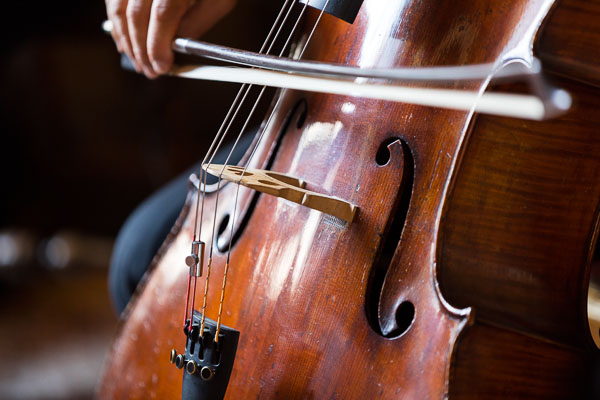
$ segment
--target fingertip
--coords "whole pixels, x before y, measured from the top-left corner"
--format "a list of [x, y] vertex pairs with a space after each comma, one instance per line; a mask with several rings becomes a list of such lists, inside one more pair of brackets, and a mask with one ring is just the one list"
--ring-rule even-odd
[[170, 70], [173, 60], [173, 54], [170, 48], [170, 41], [163, 38], [155, 40], [150, 33], [147, 46], [148, 50], [148, 57], [153, 70], [159, 74], [165, 74]]
[[156, 72], [160, 74], [164, 74], [168, 72], [170, 68], [170, 63], [157, 59], [158, 60], [153, 60], [152, 63], [153, 68]]
[[157, 78], [158, 76], [154, 71], [148, 68], [144, 67], [143, 70], [144, 73], [147, 78], [152, 80]]
[[143, 71], [139, 63], [134, 56], [134, 54], [131, 48], [126, 44], [123, 45], [124, 50], [123, 52], [130, 61], [137, 73], [142, 73]]
[[119, 53], [122, 53], [123, 50], [122, 49], [121, 40], [119, 36], [117, 35], [116, 30], [117, 29], [113, 29], [110, 33], [116, 48]]
[[133, 65], [137, 73], [143, 73], [143, 70], [139, 64], [136, 60], [136, 59], [130, 56], [128, 56], [128, 57]]
[[118, 38], [120, 39], [116, 41], [118, 50], [121, 54], [125, 54], [127, 50], [127, 48], [124, 39], [121, 37]]

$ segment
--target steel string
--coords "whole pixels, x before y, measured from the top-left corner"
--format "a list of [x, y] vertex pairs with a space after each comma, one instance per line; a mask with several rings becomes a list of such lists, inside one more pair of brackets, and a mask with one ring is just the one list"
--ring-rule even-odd
[[[241, 107], [246, 96], [252, 85], [243, 84], [240, 88], [213, 140], [201, 164], [198, 189], [196, 201], [196, 210], [194, 220], [194, 224], [193, 241], [200, 240], [202, 228], [201, 222], [203, 217], [204, 204], [204, 200], [206, 193], [206, 173], [203, 174], [202, 166], [210, 156], [214, 157], [222, 142], [223, 138], [218, 141], [219, 137], [225, 135], [227, 131], [222, 135], [223, 130], [227, 122], [233, 114], [233, 119]], [[286, 20], [279, 24], [282, 16], [289, 3], [293, 6], [293, 0], [285, 0], [283, 5], [276, 18], [258, 53], [262, 53], [271, 39], [276, 27], [280, 25], [278, 34]], [[192, 283], [192, 276], [194, 282], [193, 299], [195, 299], [196, 281], [196, 272], [189, 274], [187, 287], [186, 302], [184, 320], [184, 327], [189, 317], [190, 319], [190, 329], [193, 316], [194, 302], [191, 307], [192, 307], [190, 312], [189, 305], [190, 287]], [[238, 103], [245, 88], [247, 90], [240, 103]], [[199, 216], [200, 197], [202, 197], [201, 211]], [[272, 41], [271, 46], [277, 40], [277, 35]], [[285, 16], [289, 15], [290, 7]], [[228, 124], [227, 129], [229, 128], [230, 124]]]
[[[240, 182], [248, 168], [255, 153], [277, 110], [283, 98], [281, 93], [263, 129], [243, 170], [237, 183], [236, 194], [232, 219], [232, 227], [228, 247], [227, 260], [225, 266], [217, 321], [215, 337], [215, 342], [218, 342], [221, 323], [221, 319], [227, 279], [227, 275], [230, 263], [231, 249], [233, 239], [235, 219], [239, 195]], [[302, 57], [320, 21], [329, 2], [329, 0], [326, 1], [306, 41], [303, 46], [298, 58]], [[310, 0], [305, 3], [300, 15], [289, 36], [281, 52], [280, 57], [281, 57], [291, 38], [310, 1]], [[221, 170], [219, 176], [219, 183], [221, 180], [223, 172], [227, 165], [228, 157]], [[213, 224], [213, 240], [214, 238], [214, 228], [216, 220], [216, 206]], [[259, 101], [266, 87], [264, 85], [257, 101]], [[243, 130], [250, 119], [251, 114], [246, 121]], [[241, 131], [238, 138], [238, 140], [241, 135]], [[217, 203], [218, 201], [218, 192], [217, 194]], [[232, 150], [229, 156], [234, 151]], [[254, 111], [255, 106], [252, 111]]]

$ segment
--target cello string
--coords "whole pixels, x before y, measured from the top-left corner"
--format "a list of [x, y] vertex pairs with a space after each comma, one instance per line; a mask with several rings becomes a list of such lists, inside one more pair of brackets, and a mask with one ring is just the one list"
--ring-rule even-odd
[[[318, 17], [316, 22], [311, 31], [302, 49], [298, 58], [300, 59], [303, 55], [316, 29], [316, 28], [320, 21], [326, 7], [330, 0], [326, 0], [326, 1]], [[280, 96], [273, 110], [274, 110], [270, 115], [258, 141], [259, 142], [261, 141], [264, 134], [272, 119], [276, 112], [274, 112], [279, 105], [281, 101], [282, 97]], [[255, 146], [242, 173], [238, 182], [242, 180], [241, 179], [244, 175], [247, 169], [250, 164], [250, 161], [253, 157], [258, 147], [258, 142], [256, 147]], [[238, 186], [239, 189], [239, 182]]]
[[[226, 123], [232, 115], [234, 109], [237, 105], [236, 113], [244, 102], [238, 104], [242, 92], [247, 88], [246, 95], [251, 85], [243, 84], [240, 88], [213, 140], [210, 147], [202, 161], [201, 166], [205, 163], [211, 153], [214, 155], [220, 146], [220, 141], [215, 150], [215, 145], [224, 128]], [[196, 202], [196, 209], [194, 221], [193, 241], [200, 240], [202, 226], [198, 224], [198, 213], [200, 197], [202, 197], [202, 212], [204, 207], [204, 200], [206, 192], [206, 174], [200, 167], [200, 176]], [[258, 53], [262, 53], [271, 39], [276, 27], [277, 27], [286, 8], [292, 0], [285, 0], [285, 1], [269, 31]], [[194, 297], [195, 299], [196, 279], [196, 272], [189, 275], [187, 287], [186, 302], [184, 320], [185, 325], [189, 316], [189, 305], [190, 287], [192, 282], [192, 274], [194, 280]], [[202, 213], [199, 220], [202, 221]], [[192, 314], [193, 312], [193, 303], [192, 305]], [[204, 175], [204, 180], [202, 179]]]
[[[263, 86], [258, 96], [253, 105], [251, 110], [238, 134], [236, 139], [224, 163], [224, 167], [227, 165], [237, 145], [257, 107], [267, 87]], [[213, 222], [211, 240], [209, 252], [209, 264], [208, 268], [210, 268], [210, 263], [212, 259], [212, 255], [214, 244], [216, 221], [222, 177], [223, 167], [218, 178], [216, 199], [215, 202], [215, 208], [213, 216]], [[311, 0], [309, 0], [304, 5], [293, 26], [280, 52], [279, 57], [283, 55], [301, 20]], [[205, 284], [205, 291], [203, 301], [203, 307], [201, 323], [201, 331], [203, 331], [205, 323], [205, 310], [207, 301], [209, 282], [209, 275], [207, 271], [207, 278]], [[223, 289], [222, 287], [217, 327], [220, 328], [220, 322], [222, 309]], [[228, 263], [226, 264], [224, 275], [226, 276], [228, 268]], [[216, 341], [218, 341], [218, 328], [217, 330]], [[260, 138], [255, 147], [259, 145]], [[205, 168], [208, 169], [209, 165]]]
[[[216, 200], [215, 203], [215, 212], [213, 215], [213, 222], [211, 239], [210, 254], [212, 254], [215, 234], [216, 222], [216, 218], [218, 206], [220, 190], [219, 190], [222, 179], [223, 172], [240, 140], [242, 135], [245, 131], [249, 122], [255, 111], [267, 87], [263, 86], [257, 98], [254, 103], [252, 108], [245, 121], [227, 157], [219, 174], [218, 180]], [[279, 55], [280, 58], [285, 51], [290, 39], [293, 35], [310, 1], [304, 4], [303, 8], [294, 25]], [[263, 134], [261, 133], [259, 139], [254, 147], [252, 154], [256, 151]], [[207, 168], [211, 165], [208, 163]]]
[[[205, 315], [210, 278], [210, 274], [212, 263], [213, 246], [214, 242], [214, 225], [213, 228], [213, 235], [211, 240], [207, 268], [207, 272], [205, 282], [205, 286], [202, 309], [201, 313], [202, 315], [200, 331], [200, 335], [203, 335], [205, 319]], [[215, 156], [230, 128], [233, 122], [241, 108], [249, 92], [253, 85], [249, 85], [243, 97], [224, 131], [220, 140], [207, 164], [209, 167]], [[293, 8], [295, 3], [292, 1], [267, 50], [266, 49], [266, 54], [270, 53], [278, 38]], [[204, 180], [200, 222], [202, 224], [204, 208], [205, 190], [206, 186], [207, 172], [204, 172]], [[192, 298], [192, 313], [195, 306], [195, 301], [196, 297], [195, 292], [195, 287], [196, 283], [194, 280], [194, 292]], [[239, 135], [227, 158], [226, 162], [228, 161], [239, 140]], [[218, 201], [221, 181], [219, 180], [217, 184], [217, 198], [216, 203], [218, 206]], [[287, 0], [284, 6], [284, 9], [287, 4]], [[256, 106], [256, 101], [253, 110]]]
[[[231, 119], [235, 119], [235, 115], [239, 110], [244, 100], [241, 100], [240, 104], [236, 104], [242, 91], [243, 91], [246, 86], [252, 87], [252, 85], [245, 84], [241, 87], [217, 133], [213, 141], [202, 162], [202, 166], [210, 156], [209, 164], [216, 153], [219, 149], [223, 140], [223, 136], [227, 134], [231, 121], [223, 133], [223, 129], [235, 108], [235, 113]], [[279, 13], [259, 51], [262, 54], [270, 40], [271, 43], [265, 54], [269, 54], [269, 53], [283, 26], [291, 10], [291, 6], [288, 10], [276, 33], [275, 37], [271, 40], [273, 34], [288, 4], [293, 5], [293, 0], [286, 0]], [[198, 214], [196, 211], [196, 216], [194, 230], [194, 234], [196, 234], [196, 230], [199, 229], [199, 237], [202, 229], [202, 223], [198, 224]], [[215, 145], [221, 134], [223, 135], [215, 148]], [[204, 174], [202, 168], [200, 168], [200, 174]], [[206, 181], [205, 179], [203, 188], [205, 191]], [[198, 193], [200, 193], [200, 186], [198, 189]], [[246, 92], [250, 89], [248, 88]], [[199, 197], [197, 199], [198, 202]]]
[[[220, 186], [223, 172], [229, 161], [238, 143], [257, 107], [265, 91], [267, 86], [263, 86], [257, 98], [254, 103], [252, 108], [245, 121], [221, 169], [218, 179], [218, 189]], [[282, 56], [302, 17], [310, 1], [309, 0], [304, 5], [283, 47], [280, 52], [279, 57]], [[211, 247], [210, 251], [212, 252], [212, 241], [214, 241], [216, 222], [216, 211], [213, 216], [213, 227], [211, 239]], [[258, 140], [253, 149], [251, 158], [259, 144], [263, 134], [262, 132]], [[219, 190], [217, 190], [215, 212], [218, 206], [219, 194]], [[269, 121], [275, 110], [275, 107], [270, 116]], [[275, 105], [279, 105], [279, 98]], [[207, 166], [207, 169], [210, 165], [210, 162]]]
[[[280, 95], [257, 141], [249, 158], [248, 159], [237, 183], [236, 194], [232, 219], [232, 227], [229, 240], [227, 257], [224, 272], [216, 327], [215, 342], [218, 342], [219, 334], [220, 330], [224, 299], [231, 254], [231, 249], [235, 224], [235, 218], [239, 196], [240, 183], [255, 154], [258, 147], [273, 118], [278, 107], [284, 96]], [[302, 57], [319, 23], [330, 0], [326, 0], [312, 29], [299, 54], [298, 59]], [[298, 20], [286, 42], [282, 50], [283, 53], [296, 27]], [[219, 183], [227, 163], [226, 162], [221, 170], [219, 177]], [[310, 1], [308, 0], [299, 18], [301, 18], [303, 13]], [[213, 223], [213, 237], [214, 235], [214, 222]], [[261, 94], [261, 96], [265, 88], [264, 85]], [[215, 209], [215, 219], [216, 217], [216, 207]], [[217, 199], [218, 201], [218, 192]]]
[[[214, 139], [201, 164], [204, 164], [214, 148], [221, 134], [226, 123], [231, 116], [234, 109], [237, 104], [236, 114], [239, 109], [252, 85], [243, 84], [239, 90], [234, 100]], [[206, 186], [206, 173], [203, 180], [203, 171], [200, 167], [200, 181], [203, 185], [199, 185], [196, 201], [196, 211], [194, 221], [194, 230], [193, 241], [196, 241], [196, 238], [200, 239], [202, 226], [198, 226], [198, 209], [200, 197], [202, 197], [202, 212], [200, 216], [200, 222], [202, 219]], [[190, 311], [189, 304], [190, 287], [193, 278], [194, 289], [193, 290], [193, 299], [195, 299], [197, 276], [196, 270], [195, 273], [190, 275], [188, 279], [184, 323], [184, 327], [189, 315], [193, 315], [194, 302]], [[286, 0], [261, 47], [259, 52], [262, 53], [270, 40], [275, 29], [278, 24], [285, 9], [289, 3], [289, 0]], [[238, 105], [238, 101], [245, 88], [246, 92]], [[221, 140], [214, 151], [213, 156], [220, 146]], [[202, 186], [202, 196], [200, 194]], [[199, 262], [203, 263], [204, 259]], [[198, 264], [195, 268], [199, 268]]]
[[[213, 160], [239, 111], [245, 101], [247, 96], [253, 85], [246, 86], [245, 92], [235, 110], [222, 134], [220, 139], [208, 162], [210, 166]], [[266, 51], [266, 55], [270, 52], [280, 33], [290, 13], [294, 3], [286, 1], [276, 21], [277, 22], [280, 18], [287, 5], [290, 4], [288, 9], [267, 50]], [[204, 204], [207, 179], [207, 174], [204, 172], [203, 179], [203, 185], [202, 200], [200, 216], [200, 224], [199, 233], [201, 236], [202, 223], [204, 211]], [[194, 277], [194, 287], [190, 314], [193, 314], [195, 306], [197, 278]], [[206, 279], [209, 281], [212, 261], [212, 251], [209, 256], [208, 262]], [[267, 39], [263, 45], [263, 50], [267, 44], [275, 28], [276, 24], [274, 24], [269, 34]], [[205, 304], [203, 307], [203, 314], [205, 310]], [[203, 328], [201, 331], [201, 335], [203, 335]], [[207, 288], [205, 284], [205, 293]], [[204, 159], [203, 164], [207, 161]], [[217, 191], [219, 187], [217, 186]]]
[[[237, 116], [242, 106], [245, 101], [248, 94], [253, 85], [249, 85], [246, 90], [241, 100], [223, 133], [213, 153], [208, 161], [207, 166], [211, 165], [215, 156], [217, 152], [220, 148], [228, 132], [231, 127], [233, 122]], [[266, 54], [269, 54], [277, 39], [294, 5], [292, 1], [291, 6], [288, 10], [271, 43], [266, 51]], [[200, 218], [201, 221], [203, 219], [204, 201], [204, 195], [203, 197]], [[204, 188], [206, 187], [206, 183], [207, 173], [204, 172]], [[200, 232], [201, 234], [202, 225], [200, 222]], [[203, 165], [207, 161], [203, 159]]]

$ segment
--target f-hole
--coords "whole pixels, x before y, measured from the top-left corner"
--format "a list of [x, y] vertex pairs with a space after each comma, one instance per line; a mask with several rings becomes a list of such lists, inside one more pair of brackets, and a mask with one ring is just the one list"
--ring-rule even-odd
[[414, 168], [414, 159], [407, 143], [400, 139], [395, 137], [388, 139], [381, 143], [375, 156], [375, 162], [379, 167], [384, 168], [389, 164], [391, 156], [389, 146], [399, 140], [402, 146], [402, 155], [404, 159], [404, 168], [402, 182], [399, 187], [393, 211], [393, 217], [386, 227], [378, 252], [377, 256], [372, 268], [366, 295], [366, 314], [372, 328], [381, 335], [388, 338], [397, 338], [406, 332], [411, 326], [416, 314], [415, 306], [408, 300], [403, 301], [396, 310], [396, 329], [385, 335], [381, 331], [378, 319], [378, 308], [380, 296], [386, 275], [393, 258], [394, 253], [400, 242], [410, 203], [413, 186]]
[[391, 159], [391, 155], [389, 147], [393, 142], [400, 140], [397, 138], [388, 138], [380, 145], [376, 154], [375, 161], [377, 165], [381, 167], [387, 165]]

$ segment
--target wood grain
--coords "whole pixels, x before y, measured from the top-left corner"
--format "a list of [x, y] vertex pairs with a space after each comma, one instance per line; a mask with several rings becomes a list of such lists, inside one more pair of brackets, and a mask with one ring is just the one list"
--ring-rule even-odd
[[547, 20], [536, 44], [536, 52], [542, 61], [545, 68], [559, 74], [596, 86], [600, 86], [600, 51], [598, 51], [600, 40], [600, 8], [597, 1], [579, 0], [563, 0], [554, 9]]
[[[587, 269], [585, 254], [597, 216], [598, 184], [588, 186], [599, 172], [595, 119], [581, 119], [594, 105], [593, 90], [569, 83], [576, 96], [576, 109], [561, 120], [538, 125], [503, 118], [474, 120], [470, 113], [330, 95], [286, 91], [249, 168], [272, 169], [309, 182], [306, 189], [345, 199], [361, 208], [356, 220], [345, 228], [320, 213], [270, 196], [241, 194], [246, 223], [234, 227], [240, 235], [232, 250], [223, 323], [242, 332], [227, 395], [229, 399], [256, 398], [407, 398], [472, 397], [482, 393], [501, 393], [507, 385], [515, 385], [514, 397], [551, 397], [573, 391], [575, 374], [558, 375], [581, 364], [578, 338], [586, 337], [582, 315]], [[540, 0], [446, 2], [426, 1], [389, 2], [366, 0], [353, 26], [325, 15], [305, 55], [309, 59], [380, 67], [441, 65], [491, 62], [509, 55], [528, 58], [533, 35], [553, 2]], [[130, 308], [107, 363], [100, 398], [179, 398], [182, 373], [167, 362], [171, 348], [183, 349], [182, 319], [187, 271], [182, 264], [191, 240], [194, 195]], [[382, 286], [373, 284], [373, 266], [378, 264], [394, 215], [406, 212], [405, 224]], [[227, 185], [221, 192], [217, 210], [215, 193], [207, 195], [202, 240], [209, 243], [215, 212], [217, 225], [232, 213], [235, 185]], [[226, 256], [215, 248], [212, 276], [207, 316], [215, 317]], [[414, 166], [410, 204], [401, 209], [405, 159], [410, 154]], [[523, 202], [524, 208], [494, 215], [504, 196]], [[404, 143], [391, 146], [388, 163], [377, 163], [379, 147], [396, 137]], [[307, 104], [304, 122], [288, 123], [297, 104]], [[459, 89], [481, 90], [485, 81], [454, 84]], [[376, 298], [378, 314], [367, 319], [368, 300]], [[488, 254], [499, 256], [494, 269], [484, 269]], [[447, 302], [438, 289], [438, 275], [453, 305]], [[485, 319], [498, 323], [481, 326], [472, 309]], [[533, 373], [547, 358], [557, 364]], [[551, 255], [559, 258], [548, 269], [543, 268]], [[540, 244], [530, 247], [517, 238]], [[485, 204], [486, 194], [497, 203]], [[530, 266], [539, 275], [526, 275]], [[549, 345], [553, 340], [570, 346]], [[478, 213], [470, 213], [473, 201]], [[510, 368], [516, 359], [523, 363]]]
[[479, 117], [473, 127], [473, 131], [444, 216], [438, 276], [446, 298], [459, 307], [474, 306], [479, 318], [573, 346], [585, 341], [587, 318], [585, 303], [587, 297], [586, 272], [600, 199], [600, 115], [596, 112], [599, 89], [559, 79], [555, 83], [575, 94], [576, 108], [558, 119], [535, 123], [510, 119]]

